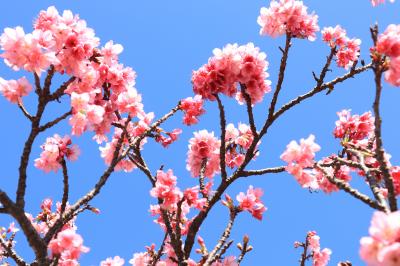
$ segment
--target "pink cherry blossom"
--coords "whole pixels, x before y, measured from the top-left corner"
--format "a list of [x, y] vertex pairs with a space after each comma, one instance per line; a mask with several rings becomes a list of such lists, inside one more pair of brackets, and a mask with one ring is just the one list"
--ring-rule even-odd
[[215, 137], [213, 132], [209, 133], [207, 130], [202, 130], [198, 132], [194, 132], [194, 137], [189, 140], [189, 148], [187, 160], [187, 168], [191, 173], [193, 177], [199, 176], [203, 160], [206, 160], [205, 176], [210, 178], [220, 171], [219, 161], [219, 157], [220, 141]]
[[337, 138], [345, 138], [345, 137], [349, 140], [354, 141], [358, 141], [363, 139], [373, 134], [374, 128], [374, 118], [371, 113], [372, 112], [367, 112], [361, 115], [351, 115], [351, 110], [343, 110], [337, 113], [340, 119], [336, 122], [336, 126], [334, 130], [334, 136]]
[[79, 152], [77, 145], [73, 145], [72, 147], [68, 147], [71, 145], [71, 140], [69, 136], [65, 136], [62, 138], [56, 134], [52, 137], [47, 138], [45, 143], [41, 147], [43, 151], [40, 155], [40, 158], [35, 160], [35, 166], [40, 169], [46, 172], [52, 171], [56, 172], [61, 166], [61, 160], [65, 158], [72, 161], [77, 159]]
[[142, 252], [144, 253], [136, 253], [134, 254], [132, 259], [128, 262], [134, 266], [146, 266], [151, 262], [151, 258], [147, 252]]
[[0, 44], [1, 48], [5, 52], [0, 56], [4, 58], [6, 64], [16, 70], [22, 68], [27, 71], [34, 72], [39, 75], [52, 64], [56, 64], [58, 61], [54, 52], [46, 46], [52, 41], [47, 40], [47, 43], [45, 40], [51, 38], [48, 33], [44, 33], [43, 31], [39, 30], [34, 31], [33, 33], [25, 34], [24, 30], [20, 27], [14, 28], [16, 29], [6, 28], [0, 38]]
[[[374, 7], [380, 4], [385, 3], [385, 0], [370, 0], [372, 4]], [[392, 3], [394, 3], [395, 0], [388, 0]]]
[[213, 49], [214, 56], [210, 58], [208, 64], [204, 65], [198, 70], [193, 72], [192, 79], [194, 93], [201, 95], [204, 99], [215, 100], [215, 94], [222, 93], [230, 97], [235, 96], [240, 103], [244, 102], [243, 95], [238, 91], [239, 83], [244, 87], [246, 92], [249, 96], [252, 104], [262, 101], [264, 94], [270, 91], [270, 83], [267, 79], [269, 75], [267, 72], [268, 64], [265, 53], [260, 52], [259, 48], [252, 43], [246, 45], [240, 46], [236, 44], [228, 44], [222, 49]]
[[330, 259], [330, 256], [332, 252], [329, 248], [325, 248], [321, 250], [320, 245], [320, 238], [316, 233], [315, 231], [309, 231], [307, 235], [308, 248], [311, 253], [312, 258], [313, 266], [327, 266]]
[[151, 189], [150, 194], [154, 197], [159, 198], [163, 200], [161, 207], [166, 209], [170, 209], [174, 207], [182, 197], [182, 193], [179, 188], [176, 187], [176, 182], [177, 178], [173, 174], [173, 172], [170, 168], [166, 173], [161, 170], [157, 171], [156, 182], [155, 187]]
[[192, 206], [200, 210], [202, 210], [206, 203], [207, 199], [205, 198], [199, 198], [199, 195], [200, 191], [199, 186], [194, 186], [196, 187], [189, 188], [184, 191], [184, 197], [189, 206], [192, 207]]
[[316, 32], [320, 30], [317, 24], [318, 16], [313, 13], [309, 14], [306, 7], [302, 1], [292, 0], [282, 0], [278, 1], [272, 0], [269, 7], [270, 8], [262, 7], [257, 22], [261, 26], [260, 33], [262, 35], [268, 35], [272, 37], [276, 37], [288, 33], [297, 38], [306, 38], [312, 41], [316, 39]]
[[81, 236], [73, 229], [68, 229], [62, 231], [58, 233], [56, 238], [50, 241], [49, 246], [48, 246], [53, 256], [60, 255], [60, 265], [69, 265], [70, 261], [75, 261], [79, 259], [81, 253], [86, 253], [90, 250], [87, 247], [83, 246], [83, 240]]
[[32, 89], [32, 87], [29, 82], [25, 77], [23, 77], [17, 80], [8, 80], [8, 81], [1, 78], [0, 79], [0, 91], [6, 99], [13, 103], [17, 103], [21, 101], [21, 97], [28, 95], [29, 93]]
[[161, 143], [163, 147], [167, 147], [178, 139], [178, 137], [182, 132], [182, 130], [180, 129], [175, 129], [171, 132], [166, 132], [164, 133], [168, 136], [167, 137], [163, 136], [160, 132], [155, 138], [156, 142], [157, 142]]
[[[227, 166], [231, 168], [238, 167], [241, 165], [244, 160], [246, 152], [249, 149], [254, 138], [253, 134], [249, 126], [239, 122], [238, 129], [231, 123], [227, 125], [226, 130], [225, 140], [227, 145], [226, 154], [225, 158]], [[257, 147], [260, 143], [258, 141]], [[255, 154], [258, 155], [258, 152]]]
[[203, 107], [203, 101], [201, 95], [195, 95], [195, 97], [189, 97], [180, 101], [180, 108], [184, 113], [183, 123], [189, 126], [190, 125], [196, 124], [198, 121], [198, 117], [204, 113], [205, 113], [205, 111]]
[[363, 237], [360, 242], [360, 256], [368, 265], [385, 266], [389, 265], [392, 266], [398, 265], [400, 261], [400, 226], [399, 222], [400, 216], [400, 211], [389, 213], [375, 212], [372, 218], [369, 230], [370, 236], [368, 237]]
[[333, 28], [331, 27], [324, 28], [322, 31], [322, 38], [324, 42], [328, 43], [331, 48], [337, 47], [336, 57], [337, 59], [337, 65], [347, 69], [352, 66], [354, 62], [358, 59], [359, 55], [361, 40], [357, 39], [349, 39], [346, 35], [346, 31], [338, 25]]
[[254, 189], [251, 185], [245, 194], [242, 192], [239, 193], [236, 198], [239, 203], [239, 208], [242, 210], [250, 212], [252, 216], [259, 220], [262, 220], [262, 216], [263, 214], [267, 209], [261, 201], [261, 197], [263, 193], [262, 189], [258, 188]]
[[300, 139], [300, 146], [296, 141], [292, 141], [287, 145], [286, 149], [280, 158], [288, 163], [286, 171], [294, 176], [301, 186], [305, 188], [318, 189], [319, 187], [315, 171], [314, 170], [304, 169], [308, 167], [312, 167], [315, 161], [315, 152], [320, 151], [320, 146], [314, 142], [315, 138], [315, 135], [311, 135], [306, 139]]
[[389, 62], [389, 67], [385, 74], [385, 78], [387, 82], [395, 86], [400, 86], [400, 29], [400, 25], [390, 24], [386, 29], [383, 34], [379, 35], [376, 47], [371, 50], [383, 55], [387, 55]]
[[311, 135], [306, 139], [300, 139], [300, 145], [295, 141], [291, 141], [287, 146], [285, 152], [281, 155], [281, 159], [288, 163], [288, 164], [295, 163], [303, 167], [308, 167], [312, 166], [314, 162], [315, 152], [320, 151], [320, 146], [314, 142], [315, 138], [315, 135]]
[[100, 266], [123, 266], [125, 262], [124, 259], [123, 259], [118, 256], [116, 256], [113, 258], [110, 257], [100, 263]]

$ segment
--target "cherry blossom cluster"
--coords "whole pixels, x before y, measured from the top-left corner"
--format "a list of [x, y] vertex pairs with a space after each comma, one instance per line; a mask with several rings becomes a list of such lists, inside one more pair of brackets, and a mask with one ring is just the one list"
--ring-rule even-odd
[[373, 52], [376, 51], [376, 53], [387, 56], [389, 58], [389, 62], [388, 69], [385, 73], [385, 78], [387, 82], [395, 86], [400, 86], [400, 25], [391, 24], [387, 28], [384, 33], [379, 36], [375, 49], [372, 49]]
[[272, 37], [276, 37], [285, 34], [289, 34], [293, 37], [300, 38], [306, 38], [311, 41], [316, 40], [316, 34], [319, 30], [318, 21], [318, 16], [313, 13], [308, 13], [307, 8], [302, 1], [294, 0], [281, 0], [277, 1], [273, 0], [270, 4], [269, 8], [262, 7], [257, 22], [261, 26], [260, 33], [262, 35], [268, 35]]
[[213, 49], [214, 56], [209, 59], [208, 63], [204, 65], [196, 71], [193, 71], [192, 79], [193, 87], [193, 91], [197, 94], [201, 95], [204, 99], [215, 100], [215, 95], [221, 93], [229, 97], [235, 96], [240, 103], [243, 103], [246, 95], [242, 95], [242, 91], [238, 91], [239, 83], [249, 97], [252, 104], [262, 101], [264, 94], [270, 91], [270, 81], [266, 79], [270, 76], [267, 72], [268, 63], [266, 60], [266, 54], [260, 51], [259, 47], [255, 47], [253, 43], [248, 43], [247, 45], [239, 46], [236, 44], [228, 44], [222, 49]]
[[319, 186], [314, 171], [310, 169], [306, 169], [313, 167], [315, 162], [315, 152], [320, 151], [320, 146], [314, 142], [315, 138], [315, 135], [311, 135], [306, 139], [301, 139], [299, 143], [292, 141], [287, 145], [286, 149], [280, 158], [289, 164], [286, 167], [286, 171], [294, 176], [301, 186], [305, 188], [309, 188], [314, 190], [319, 188]]
[[327, 43], [331, 48], [335, 48], [337, 49], [336, 53], [337, 63], [338, 66], [346, 69], [350, 68], [358, 58], [360, 54], [360, 48], [361, 40], [356, 38], [351, 39], [346, 36], [346, 31], [338, 25], [337, 26], [324, 28], [322, 31], [322, 37], [323, 41]]
[[369, 230], [370, 236], [361, 238], [360, 243], [360, 257], [366, 262], [368, 266], [395, 266], [399, 264], [400, 258], [400, 211], [389, 213], [375, 212], [372, 218]]
[[[374, 7], [380, 4], [385, 3], [385, 0], [370, 0], [372, 4]], [[388, 0], [392, 3], [394, 3], [395, 0]]]
[[228, 124], [226, 128], [226, 132], [225, 139], [227, 148], [226, 149], [226, 156], [225, 154], [226, 165], [231, 168], [238, 167], [243, 163], [246, 153], [254, 139], [253, 133], [248, 125], [241, 123], [240, 122], [237, 129], [233, 124]]
[[[48, 247], [51, 252], [52, 259], [58, 257], [58, 265], [63, 266], [79, 266], [78, 260], [82, 253], [86, 253], [90, 250], [83, 245], [83, 238], [76, 232], [77, 228], [73, 219], [62, 227], [62, 229], [49, 243]], [[57, 207], [55, 212], [52, 211], [53, 203], [51, 199], [44, 199], [40, 207], [41, 211], [35, 218], [30, 214], [26, 214], [39, 234], [44, 235], [48, 232], [49, 228], [59, 219], [61, 211], [61, 203], [57, 202]], [[92, 211], [98, 213], [97, 209], [93, 208]]]
[[375, 127], [374, 124], [375, 119], [370, 112], [366, 112], [361, 115], [351, 115], [351, 110], [346, 110], [346, 109], [337, 113], [339, 120], [336, 121], [336, 125], [333, 133], [336, 138], [345, 139], [347, 143], [349, 141], [355, 144], [367, 138], [371, 138], [373, 136]]
[[330, 259], [330, 256], [332, 252], [329, 248], [325, 248], [321, 250], [320, 245], [320, 238], [316, 233], [315, 231], [309, 231], [307, 235], [308, 249], [312, 256], [312, 260], [313, 266], [327, 266]]
[[263, 190], [260, 188], [254, 188], [251, 185], [248, 189], [246, 195], [242, 192], [239, 193], [236, 198], [239, 203], [239, 210], [243, 211], [247, 211], [255, 218], [259, 220], [262, 220], [262, 216], [263, 214], [267, 209], [264, 205], [261, 200], [261, 196], [263, 195]]
[[[192, 187], [187, 189], [182, 193], [180, 189], [177, 186], [177, 178], [173, 175], [173, 171], [170, 168], [167, 172], [157, 171], [155, 186], [150, 191], [150, 195], [162, 201], [160, 205], [152, 205], [150, 211], [153, 216], [158, 216], [156, 221], [165, 231], [166, 228], [164, 220], [162, 216], [162, 211], [166, 211], [172, 215], [180, 209], [181, 215], [179, 222], [181, 227], [182, 236], [186, 234], [191, 222], [186, 216], [190, 212], [190, 208], [195, 208], [202, 210], [206, 203], [206, 198], [199, 198], [200, 190], [198, 186]], [[171, 222], [172, 227], [175, 228], [176, 221], [175, 220]], [[206, 193], [208, 191], [203, 191], [202, 193]]]
[[209, 132], [206, 130], [202, 130], [194, 133], [194, 137], [189, 140], [189, 147], [187, 161], [187, 170], [190, 171], [192, 176], [196, 177], [200, 176], [201, 169], [204, 162], [206, 164], [205, 169], [204, 176], [211, 178], [216, 174], [220, 172], [220, 167], [219, 162], [220, 158], [219, 155], [220, 145], [220, 141], [214, 136], [214, 132]]
[[[122, 46], [111, 41], [106, 43], [103, 47], [99, 47], [100, 40], [95, 35], [94, 30], [88, 27], [86, 22], [68, 10], [64, 11], [62, 15], [58, 13], [55, 7], [50, 7], [45, 11], [41, 11], [34, 24], [34, 29], [32, 33], [26, 34], [21, 27], [12, 28], [6, 28], [0, 38], [0, 47], [4, 51], [1, 55], [4, 59], [6, 64], [16, 70], [21, 69], [32, 72], [39, 76], [46, 68], [51, 73], [57, 72], [61, 74], [67, 74], [72, 77], [64, 85], [68, 85], [64, 92], [71, 95], [72, 116], [70, 120], [73, 135], [80, 135], [87, 130], [93, 130], [96, 134], [95, 138], [99, 142], [106, 140], [106, 135], [109, 131], [112, 123], [119, 120], [117, 114], [128, 113], [131, 118], [144, 114], [140, 95], [135, 88], [136, 73], [130, 67], [124, 67], [118, 60], [118, 56], [123, 50]], [[8, 81], [0, 80], [0, 90], [5, 97], [12, 102], [18, 102], [20, 98], [28, 93], [31, 87], [25, 78], [15, 81]]]
[[24, 96], [28, 95], [29, 93], [32, 89], [32, 87], [28, 80], [24, 77], [21, 78], [17, 80], [5, 80], [1, 78], [0, 79], [0, 93], [9, 101], [13, 103], [17, 103], [21, 102], [21, 98]]
[[62, 167], [61, 162], [66, 158], [71, 161], [76, 160], [79, 154], [79, 149], [77, 145], [70, 146], [72, 143], [71, 138], [68, 136], [60, 137], [57, 133], [52, 137], [47, 138], [45, 143], [41, 147], [43, 151], [41, 153], [39, 158], [35, 160], [35, 166], [40, 169], [46, 172], [52, 171], [56, 172]]
[[196, 95], [193, 97], [189, 97], [185, 99], [183, 99], [180, 103], [180, 108], [184, 113], [183, 122], [184, 124], [189, 126], [198, 123], [198, 117], [203, 114], [205, 113], [205, 111], [203, 107], [203, 101], [201, 95]]

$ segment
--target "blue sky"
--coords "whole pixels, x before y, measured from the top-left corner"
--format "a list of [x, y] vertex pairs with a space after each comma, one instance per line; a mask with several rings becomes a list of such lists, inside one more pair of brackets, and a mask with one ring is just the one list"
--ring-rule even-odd
[[[27, 33], [33, 28], [31, 24], [39, 11], [53, 4], [60, 10], [69, 9], [78, 14], [96, 31], [103, 44], [109, 40], [122, 44], [125, 50], [119, 59], [137, 72], [137, 89], [142, 94], [146, 111], [154, 111], [158, 117], [165, 113], [181, 99], [193, 94], [190, 83], [191, 71], [206, 63], [214, 48], [230, 43], [244, 44], [253, 42], [267, 53], [272, 84], [276, 84], [280, 55], [278, 47], [284, 44], [283, 38], [274, 39], [259, 36], [256, 20], [261, 7], [269, 5], [269, 1], [210, 0], [196, 1], [103, 1], [27, 1], [16, 0], [2, 2], [3, 14], [0, 18], [0, 29], [22, 25]], [[293, 248], [293, 241], [303, 240], [308, 230], [316, 230], [321, 237], [321, 246], [333, 249], [331, 265], [336, 265], [339, 260], [350, 260], [356, 265], [362, 264], [358, 256], [359, 238], [367, 234], [372, 210], [342, 192], [326, 195], [322, 193], [310, 193], [299, 186], [291, 175], [283, 174], [253, 177], [237, 181], [227, 192], [233, 196], [246, 189], [250, 183], [265, 190], [263, 199], [268, 209], [261, 223], [246, 213], [240, 214], [231, 237], [238, 243], [244, 234], [248, 234], [254, 249], [245, 259], [242, 265], [296, 265], [301, 252]], [[116, 172], [93, 205], [101, 210], [101, 215], [85, 213], [78, 218], [77, 225], [91, 251], [82, 257], [81, 265], [98, 265], [103, 258], [119, 255], [129, 261], [134, 252], [144, 251], [144, 246], [154, 243], [158, 246], [163, 234], [148, 212], [149, 205], [156, 202], [149, 196], [150, 184], [138, 170], [128, 174]], [[371, 110], [374, 89], [372, 73], [367, 73], [338, 86], [330, 96], [319, 95], [283, 115], [272, 128], [262, 143], [260, 157], [250, 165], [253, 169], [284, 164], [279, 157], [288, 142], [293, 139], [299, 139], [313, 133], [321, 147], [318, 158], [337, 152], [339, 146], [332, 134], [337, 111], [351, 108], [356, 114]], [[390, 23], [398, 24], [400, 2], [372, 8], [368, 0], [342, 0], [330, 1], [306, 0], [305, 4], [319, 15], [320, 27], [341, 25], [348, 30], [348, 36], [362, 38], [362, 58], [369, 62], [368, 51], [370, 47], [369, 26], [378, 21], [382, 31]], [[196, 182], [185, 169], [187, 145], [193, 131], [205, 128], [217, 131], [219, 127], [215, 103], [206, 103], [207, 112], [197, 126], [189, 127], [181, 125], [181, 114], [166, 124], [166, 128], [182, 127], [184, 131], [179, 141], [166, 150], [155, 144], [147, 144], [143, 153], [154, 171], [162, 164], [174, 170], [181, 188], [192, 185]], [[16, 188], [18, 163], [29, 125], [17, 108], [0, 97], [0, 111], [2, 150], [0, 164], [0, 186], [13, 196]], [[283, 104], [297, 95], [308, 91], [314, 84], [311, 72], [320, 70], [330, 49], [319, 38], [314, 42], [295, 39], [290, 53], [286, 78], [278, 105]], [[75, 201], [93, 186], [105, 167], [91, 133], [72, 140], [81, 147], [82, 154], [77, 162], [70, 164], [71, 188], [71, 201]], [[384, 146], [393, 157], [392, 164], [399, 164], [400, 146], [398, 135], [398, 119], [400, 112], [397, 101], [400, 95], [399, 89], [385, 84], [382, 103]], [[31, 165], [28, 169], [27, 211], [36, 213], [42, 198], [50, 197], [55, 201], [61, 199], [62, 183], [61, 174], [45, 174]], [[211, 248], [220, 235], [228, 219], [228, 210], [218, 205], [210, 214], [200, 233]], [[247, 121], [244, 107], [237, 105], [235, 101], [223, 98], [227, 111], [227, 121], [235, 124]], [[45, 138], [55, 133], [70, 134], [70, 125], [64, 123], [39, 136], [35, 143], [31, 159], [37, 158]], [[260, 126], [265, 116], [270, 95], [255, 109], [256, 121]], [[28, 73], [15, 72], [0, 63], [0, 76], [6, 79], [17, 78]], [[51, 105], [45, 117], [49, 119], [67, 110], [67, 103]], [[17, 250], [26, 257], [33, 258], [22, 237], [18, 236]], [[355, 176], [353, 184], [368, 193], [361, 179]], [[343, 74], [344, 70], [334, 68], [328, 79]], [[34, 97], [26, 97], [27, 108], [33, 108]], [[1, 225], [7, 225], [9, 219], [3, 215], [0, 219]], [[229, 254], [238, 254], [235, 246]]]

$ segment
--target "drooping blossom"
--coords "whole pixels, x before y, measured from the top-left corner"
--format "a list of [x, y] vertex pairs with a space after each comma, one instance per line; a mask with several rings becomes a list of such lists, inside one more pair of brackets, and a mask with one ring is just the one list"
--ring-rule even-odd
[[90, 249], [84, 246], [83, 245], [83, 240], [81, 236], [73, 229], [68, 229], [62, 231], [58, 233], [56, 238], [50, 241], [48, 246], [53, 256], [60, 256], [60, 260], [59, 265], [68, 266], [73, 261], [77, 261], [82, 253], [87, 253]]
[[388, 69], [385, 73], [385, 80], [389, 83], [395, 86], [400, 86], [400, 29], [400, 25], [390, 24], [382, 34], [378, 36], [378, 41], [377, 39], [376, 47], [371, 51], [376, 53], [387, 56], [389, 61]]
[[113, 258], [110, 257], [100, 263], [100, 266], [123, 266], [125, 262], [126, 261], [118, 256], [116, 256]]
[[356, 142], [372, 135], [375, 127], [374, 124], [374, 118], [370, 112], [366, 112], [361, 115], [351, 115], [351, 110], [343, 110], [337, 113], [340, 119], [336, 122], [336, 126], [333, 133], [336, 138], [341, 138], [341, 139], [345, 138], [349, 141], [354, 141]]
[[260, 33], [262, 35], [268, 35], [272, 37], [276, 37], [287, 33], [296, 38], [306, 38], [312, 41], [316, 39], [316, 32], [319, 31], [318, 20], [318, 16], [313, 13], [308, 13], [307, 8], [303, 3], [303, 1], [291, 0], [282, 0], [278, 1], [272, 0], [269, 7], [270, 8], [262, 7], [257, 22], [261, 26]]
[[[227, 125], [225, 139], [227, 148], [226, 149], [226, 153], [225, 158], [227, 166], [231, 168], [240, 166], [243, 162], [247, 151], [250, 147], [253, 141], [254, 137], [252, 132], [250, 126], [239, 122], [238, 129], [231, 123]], [[257, 146], [261, 143], [258, 141]]]
[[41, 147], [43, 151], [40, 155], [40, 158], [35, 160], [35, 166], [40, 169], [46, 172], [54, 171], [55, 172], [62, 167], [60, 162], [65, 158], [72, 161], [77, 159], [77, 157], [79, 154], [79, 150], [77, 145], [70, 146], [72, 142], [69, 136], [60, 137], [57, 133], [52, 137], [47, 138], [45, 143]]
[[315, 161], [315, 152], [320, 151], [320, 146], [314, 142], [315, 138], [315, 135], [311, 135], [306, 139], [301, 139], [299, 145], [296, 141], [292, 141], [287, 145], [286, 149], [280, 158], [284, 161], [288, 163], [286, 170], [287, 171], [294, 176], [301, 186], [305, 188], [315, 189], [319, 188], [315, 173], [313, 170], [306, 169], [304, 168], [312, 167]]
[[176, 187], [176, 182], [177, 178], [173, 175], [173, 171], [170, 169], [166, 172], [159, 170], [157, 171], [155, 187], [151, 189], [150, 194], [154, 197], [158, 198], [163, 199], [162, 208], [169, 209], [175, 206], [182, 197], [182, 193], [178, 187]]
[[248, 189], [246, 195], [242, 192], [239, 193], [236, 198], [239, 203], [239, 208], [244, 211], [247, 211], [252, 214], [252, 216], [259, 220], [262, 220], [262, 216], [263, 214], [267, 209], [264, 205], [261, 200], [261, 196], [263, 195], [263, 192], [261, 188], [253, 188], [251, 185]]
[[194, 178], [200, 175], [200, 171], [204, 160], [206, 161], [205, 176], [210, 178], [220, 171], [219, 158], [220, 141], [215, 137], [213, 132], [210, 133], [206, 130], [202, 130], [198, 132], [194, 132], [194, 137], [189, 140], [189, 147], [187, 161], [187, 168], [191, 173]]
[[354, 62], [358, 59], [360, 52], [360, 48], [361, 40], [356, 38], [351, 39], [346, 36], [346, 31], [338, 25], [337, 26], [324, 28], [322, 31], [322, 37], [323, 41], [327, 43], [331, 48], [337, 47], [336, 56], [337, 65], [346, 69], [352, 66]]
[[134, 266], [146, 266], [151, 262], [151, 258], [147, 252], [143, 252], [141, 253], [136, 253], [134, 254], [132, 259], [128, 262]]
[[370, 236], [361, 238], [360, 243], [360, 257], [366, 262], [368, 266], [394, 266], [399, 265], [400, 259], [400, 211], [389, 213], [375, 212], [372, 218], [369, 230]]
[[189, 126], [198, 123], [198, 117], [204, 113], [205, 113], [205, 111], [203, 107], [203, 101], [201, 95], [196, 95], [193, 97], [189, 97], [180, 101], [180, 109], [184, 112], [183, 123]]
[[209, 59], [209, 62], [193, 73], [192, 77], [193, 89], [195, 93], [201, 95], [204, 99], [215, 100], [215, 95], [221, 93], [229, 97], [235, 96], [240, 103], [244, 103], [244, 98], [240, 90], [238, 91], [240, 84], [244, 87], [246, 92], [250, 98], [252, 104], [262, 101], [264, 94], [270, 91], [270, 81], [266, 79], [270, 75], [266, 72], [269, 64], [266, 60], [266, 54], [260, 51], [258, 47], [255, 47], [253, 43], [246, 44], [248, 45], [239, 46], [236, 44], [228, 44], [222, 49], [213, 49], [214, 56]]
[[330, 256], [332, 252], [329, 248], [325, 248], [321, 250], [320, 245], [320, 238], [316, 233], [315, 231], [309, 231], [307, 235], [308, 247], [309, 251], [311, 254], [313, 266], [327, 266], [330, 259]]
[[169, 132], [165, 132], [165, 133], [167, 136], [162, 135], [161, 132], [155, 137], [156, 142], [161, 143], [161, 144], [163, 147], [167, 147], [171, 144], [178, 139], [178, 137], [182, 132], [182, 130], [180, 129], [174, 129], [173, 131]]
[[1, 78], [0, 79], [0, 93], [9, 101], [13, 103], [17, 103], [22, 100], [20, 99], [24, 96], [28, 95], [29, 93], [32, 89], [32, 87], [29, 82], [25, 77], [23, 77], [17, 80], [5, 80]]
[[[374, 7], [380, 4], [385, 3], [385, 0], [370, 0], [372, 4]], [[388, 0], [392, 3], [394, 3], [395, 0]]]

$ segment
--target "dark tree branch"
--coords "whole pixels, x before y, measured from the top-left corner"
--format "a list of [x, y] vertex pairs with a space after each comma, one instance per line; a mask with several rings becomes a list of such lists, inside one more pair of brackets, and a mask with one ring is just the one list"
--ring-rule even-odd
[[272, 118], [274, 114], [279, 94], [281, 90], [284, 79], [287, 61], [290, 47], [291, 47], [291, 38], [292, 38], [290, 33], [286, 33], [286, 41], [284, 50], [282, 51], [282, 55], [279, 72], [278, 76], [278, 80], [276, 86], [270, 105], [268, 115], [268, 120], [272, 119]]
[[246, 86], [244, 84], [240, 84], [241, 90], [242, 95], [245, 100], [246, 104], [248, 117], [251, 130], [254, 137], [257, 137], [258, 134], [257, 131], [254, 118], [253, 109], [250, 96], [247, 92], [246, 90]]
[[[391, 178], [389, 167], [385, 157], [385, 152], [383, 148], [382, 134], [381, 132], [382, 120], [380, 114], [380, 102], [382, 90], [382, 75], [384, 70], [382, 66], [380, 60], [374, 61], [374, 68], [373, 66], [375, 85], [376, 88], [375, 93], [375, 99], [373, 104], [373, 108], [375, 117], [375, 130], [376, 154], [376, 158], [379, 163], [379, 167], [382, 173], [384, 179], [385, 185], [388, 191], [388, 196], [390, 211], [394, 212], [398, 210], [396, 196], [392, 176]], [[377, 40], [378, 30], [377, 24], [374, 29], [371, 29], [372, 36], [375, 44]]]
[[225, 159], [226, 149], [226, 139], [225, 141], [226, 135], [226, 120], [224, 107], [221, 100], [217, 94], [215, 94], [216, 99], [217, 99], [220, 117], [220, 124], [221, 136], [220, 155], [220, 161], [221, 175], [222, 179], [226, 179], [227, 178], [226, 165]]
[[373, 200], [366, 195], [351, 187], [348, 183], [329, 175], [322, 166], [316, 164], [316, 168], [320, 170], [328, 180], [331, 183], [335, 185], [340, 189], [344, 191], [349, 194], [355, 198], [360, 200], [366, 204], [374, 209], [381, 210], [381, 211], [385, 209], [383, 205], [382, 207], [378, 202]]

